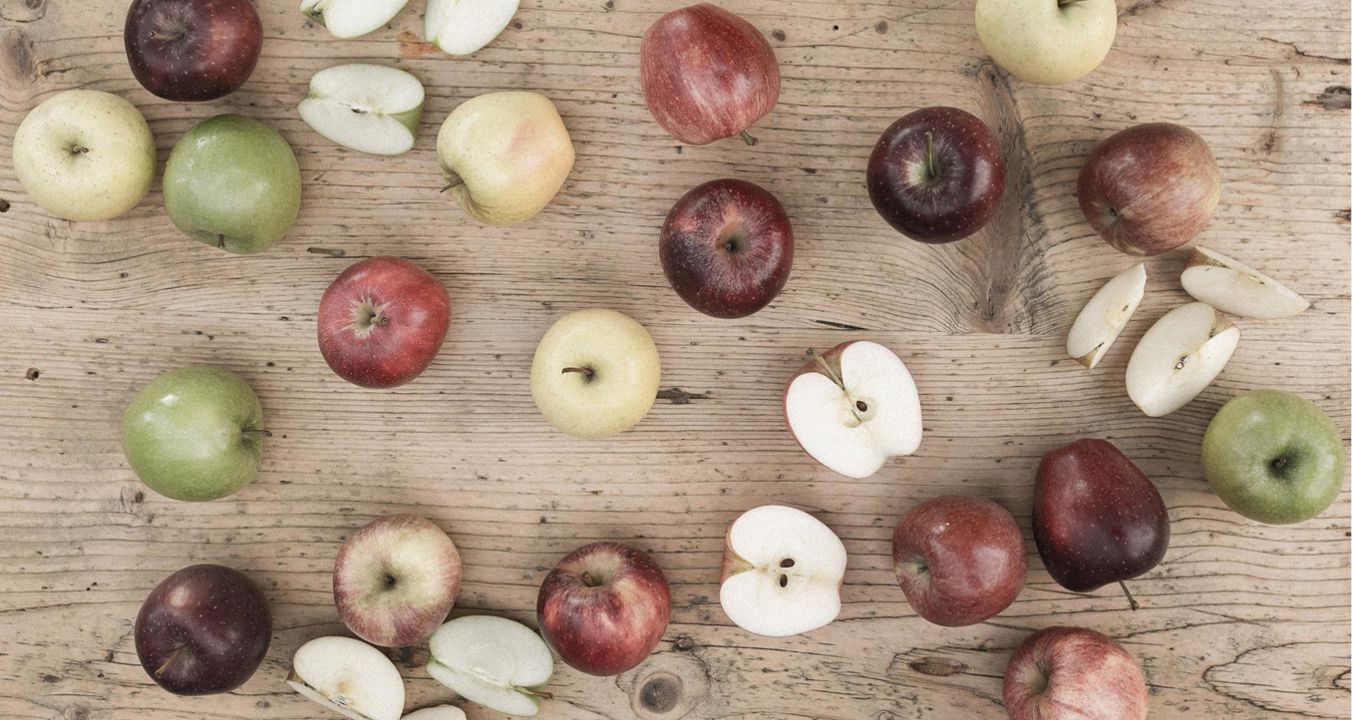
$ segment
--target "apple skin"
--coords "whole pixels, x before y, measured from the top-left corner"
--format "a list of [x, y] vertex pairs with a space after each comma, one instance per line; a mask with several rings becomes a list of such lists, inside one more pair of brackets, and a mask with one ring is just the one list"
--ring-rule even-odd
[[1204, 473], [1213, 490], [1227, 506], [1246, 518], [1269, 524], [1299, 523], [1319, 515], [1332, 504], [1343, 486], [1346, 454], [1339, 430], [1321, 409], [1296, 395], [1278, 390], [1256, 390], [1237, 396], [1226, 403], [1212, 419], [1201, 442]]
[[253, 675], [266, 655], [272, 635], [272, 623], [268, 604], [262, 592], [248, 577], [236, 570], [218, 565], [200, 564], [184, 568], [171, 575], [154, 588], [142, 604], [134, 623], [134, 643], [141, 665], [155, 682], [169, 692], [180, 695], [200, 695], [228, 692], [240, 686]]
[[1003, 679], [1003, 700], [1010, 720], [1143, 720], [1147, 717], [1148, 693], [1143, 672], [1133, 656], [1113, 639], [1092, 630], [1068, 627], [1050, 627], [1027, 637], [1013, 653]]
[[1026, 562], [1022, 532], [1012, 516], [1005, 508], [987, 498], [948, 496], [933, 499], [916, 506], [897, 525], [894, 532], [892, 550], [897, 579], [908, 601], [921, 617], [940, 626], [956, 627], [981, 623], [1000, 613], [1015, 601], [1024, 586]]
[[673, 206], [664, 223], [659, 240], [659, 255], [664, 272], [673, 289], [694, 309], [716, 318], [739, 318], [753, 314], [768, 305], [779, 293], [787, 282], [792, 264], [794, 248], [792, 228], [787, 213], [774, 195], [754, 183], [733, 179], [722, 179], [704, 183], [690, 190]]
[[1077, 194], [1081, 210], [1092, 227], [1114, 248], [1131, 255], [1155, 255], [1186, 244], [1206, 226], [1219, 202], [1220, 178], [1217, 162], [1205, 140], [1188, 128], [1171, 123], [1148, 123], [1124, 129], [1100, 143], [1089, 156], [1078, 177]]
[[601, 676], [617, 675], [635, 667], [648, 657], [661, 639], [669, 623], [671, 604], [668, 583], [659, 566], [646, 553], [620, 543], [598, 542], [581, 547], [564, 557], [546, 577], [540, 589], [537, 602], [537, 619], [542, 637], [566, 664], [585, 673]]
[[[746, 20], [717, 6], [701, 3], [666, 13], [645, 31], [640, 48], [641, 86], [647, 106], [660, 127], [686, 144], [702, 145], [743, 133], [774, 108], [779, 95], [780, 75], [775, 53], [763, 35]], [[755, 139], [744, 136], [751, 145]]]
[[1117, 7], [1114, 0], [977, 0], [974, 9], [975, 28], [980, 41], [995, 62], [1021, 80], [1042, 85], [1058, 85], [1074, 81], [1088, 74], [1100, 65], [1111, 49], [1117, 29]]
[[151, 93], [171, 101], [204, 101], [219, 98], [236, 90], [250, 77], [260, 56], [263, 37], [261, 20], [251, 0], [134, 0], [128, 10], [124, 30], [125, 49], [133, 75]]
[[387, 256], [378, 256], [361, 261], [347, 268], [328, 286], [320, 301], [317, 334], [321, 354], [336, 375], [356, 385], [369, 388], [390, 388], [412, 381], [428, 367], [439, 351], [450, 323], [450, 298], [442, 284], [425, 269], [405, 259]]
[[966, 111], [949, 107], [927, 107], [908, 114], [893, 122], [879, 138], [868, 161], [867, 187], [872, 204], [883, 219], [906, 237], [928, 243], [948, 243], [967, 237], [985, 226], [997, 211], [1003, 195], [1006, 172], [998, 141], [986, 124]]

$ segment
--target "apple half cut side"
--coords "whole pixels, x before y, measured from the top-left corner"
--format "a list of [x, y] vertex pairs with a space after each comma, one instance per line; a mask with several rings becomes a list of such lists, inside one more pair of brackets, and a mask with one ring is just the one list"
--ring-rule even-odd
[[466, 715], [464, 711], [457, 707], [448, 705], [444, 705], [420, 709], [404, 716], [401, 720], [466, 720]]
[[403, 679], [393, 663], [379, 650], [359, 640], [342, 636], [329, 636], [314, 639], [301, 646], [293, 656], [292, 669], [286, 683], [302, 695], [353, 720], [400, 720], [404, 708], [405, 690]]
[[335, 37], [342, 39], [355, 38], [369, 33], [383, 26], [394, 18], [407, 5], [408, 0], [303, 0], [300, 7], [302, 13], [324, 27]]
[[508, 715], [533, 716], [539, 712], [539, 701], [549, 695], [539, 690], [553, 674], [553, 656], [547, 645], [535, 631], [520, 623], [500, 617], [479, 615], [459, 617], [444, 624], [428, 641], [432, 658], [426, 669], [431, 677], [470, 701]]
[[347, 148], [376, 155], [396, 155], [409, 151], [413, 146], [423, 110], [425, 93], [422, 83], [410, 73], [391, 67], [360, 63], [334, 66], [320, 71], [311, 77], [309, 94], [298, 107], [301, 118], [314, 130], [329, 140]]
[[808, 513], [786, 506], [766, 505], [747, 511], [732, 524], [726, 536], [719, 602], [728, 618], [747, 632], [769, 637], [784, 637], [804, 633], [827, 625], [837, 617], [841, 608], [839, 592], [847, 562], [846, 548], [831, 529]]
[[1270, 277], [1238, 261], [1210, 249], [1198, 247], [1192, 251], [1180, 279], [1183, 287], [1192, 297], [1221, 311], [1235, 316], [1270, 319], [1294, 316], [1309, 308], [1310, 303], [1301, 296]]
[[866, 478], [878, 471], [890, 456], [911, 455], [919, 448], [922, 432], [921, 409], [917, 388], [906, 366], [889, 348], [870, 341], [851, 341], [837, 346], [813, 358], [791, 378], [785, 392], [786, 421], [793, 435], [807, 453], [827, 468], [851, 478]]
[[472, 54], [490, 43], [504, 30], [519, 8], [519, 0], [428, 0], [425, 16], [425, 40], [451, 56], [464, 56]]
[[1068, 333], [1066, 349], [1069, 356], [1088, 368], [1094, 368], [1114, 343], [1136, 310], [1144, 295], [1147, 276], [1144, 264], [1137, 264], [1115, 276], [1102, 286], [1081, 310]]
[[1205, 303], [1194, 302], [1173, 309], [1160, 318], [1145, 334], [1134, 349], [1126, 370], [1126, 385], [1129, 397], [1147, 416], [1156, 417], [1167, 415], [1183, 407], [1204, 390], [1221, 372], [1237, 347], [1241, 332], [1226, 316]]

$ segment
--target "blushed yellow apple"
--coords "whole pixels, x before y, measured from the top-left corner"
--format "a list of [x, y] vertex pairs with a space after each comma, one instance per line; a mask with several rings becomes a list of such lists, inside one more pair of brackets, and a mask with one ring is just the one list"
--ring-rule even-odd
[[1099, 66], [1111, 48], [1116, 33], [1117, 9], [1114, 0], [977, 0], [975, 7], [975, 25], [980, 40], [995, 62], [1021, 80], [1041, 85], [1059, 85], [1081, 78]]

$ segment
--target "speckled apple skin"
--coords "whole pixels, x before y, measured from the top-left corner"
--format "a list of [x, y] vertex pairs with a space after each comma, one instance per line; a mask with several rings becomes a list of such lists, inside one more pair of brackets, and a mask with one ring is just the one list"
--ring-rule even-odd
[[1013, 653], [1003, 680], [1003, 698], [1010, 720], [1143, 720], [1147, 717], [1148, 695], [1143, 672], [1133, 656], [1114, 640], [1093, 630], [1068, 627], [1050, 627], [1027, 637]]

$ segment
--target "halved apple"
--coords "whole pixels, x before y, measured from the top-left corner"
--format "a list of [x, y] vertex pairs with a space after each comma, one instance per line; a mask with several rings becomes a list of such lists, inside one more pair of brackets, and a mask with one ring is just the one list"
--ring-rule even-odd
[[1156, 417], [1167, 415], [1181, 408], [1203, 391], [1221, 373], [1237, 346], [1241, 332], [1226, 316], [1205, 303], [1195, 302], [1175, 308], [1160, 318], [1143, 336], [1134, 350], [1126, 370], [1126, 385], [1129, 397], [1147, 416]]
[[463, 710], [457, 707], [448, 705], [444, 705], [420, 709], [404, 716], [402, 720], [466, 720], [466, 715]]
[[394, 18], [406, 4], [408, 0], [302, 0], [300, 11], [325, 28], [336, 38], [352, 38], [367, 34], [383, 26]]
[[356, 639], [340, 636], [315, 638], [301, 646], [293, 656], [292, 669], [286, 683], [304, 696], [353, 720], [399, 720], [404, 709], [405, 691], [403, 679], [393, 663], [379, 650]]
[[435, 679], [470, 701], [508, 715], [533, 716], [539, 712], [539, 700], [546, 695], [538, 690], [553, 676], [553, 656], [545, 642], [535, 631], [520, 623], [504, 618], [483, 615], [459, 617], [444, 624], [429, 640], [432, 659], [427, 667], [428, 673]]
[[335, 143], [357, 151], [381, 155], [399, 155], [412, 148], [422, 114], [425, 95], [423, 85], [416, 77], [400, 69], [379, 65], [356, 63], [335, 66], [319, 71], [311, 78], [309, 94], [299, 105], [300, 117], [314, 130]]
[[1070, 357], [1091, 369], [1095, 367], [1115, 341], [1137, 308], [1143, 297], [1147, 278], [1144, 264], [1137, 264], [1115, 276], [1102, 286], [1081, 310], [1068, 333], [1066, 349]]
[[830, 528], [806, 512], [786, 506], [766, 505], [747, 511], [734, 521], [726, 536], [719, 601], [730, 620], [748, 632], [771, 637], [783, 637], [803, 633], [827, 625], [836, 618], [841, 608], [839, 592], [847, 562], [845, 547]]
[[428, 0], [425, 16], [425, 40], [444, 52], [454, 56], [469, 55], [487, 45], [503, 31], [518, 9], [519, 0]]
[[1182, 287], [1194, 298], [1210, 305], [1223, 312], [1237, 316], [1269, 319], [1293, 316], [1305, 311], [1310, 305], [1303, 297], [1266, 275], [1238, 261], [1210, 249], [1198, 247], [1192, 251], [1181, 277]]

